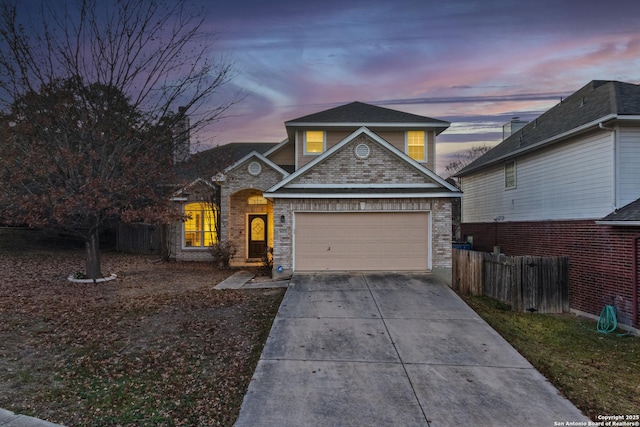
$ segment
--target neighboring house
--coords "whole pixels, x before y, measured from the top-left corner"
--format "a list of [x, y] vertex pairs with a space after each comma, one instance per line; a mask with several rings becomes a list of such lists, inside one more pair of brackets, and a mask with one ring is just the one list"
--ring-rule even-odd
[[286, 122], [287, 139], [265, 151], [256, 150], [248, 153], [221, 172], [206, 168], [173, 198], [191, 218], [175, 230], [172, 254], [178, 260], [202, 260], [210, 257], [208, 246], [219, 241], [232, 241], [237, 250], [235, 262], [261, 261], [268, 249], [273, 251], [273, 277], [283, 277], [299, 271], [432, 271], [446, 278], [451, 272], [451, 201], [461, 196], [460, 191], [434, 173], [436, 136], [449, 127], [448, 122], [357, 102], [348, 104]]
[[491, 251], [497, 245], [507, 255], [567, 255], [570, 259], [570, 305], [572, 310], [598, 316], [605, 305], [615, 305], [619, 322], [638, 327], [638, 281], [640, 263], [640, 86], [616, 81], [592, 81], [524, 127], [456, 174], [460, 181], [464, 197], [462, 201], [462, 235], [472, 239], [475, 250]]

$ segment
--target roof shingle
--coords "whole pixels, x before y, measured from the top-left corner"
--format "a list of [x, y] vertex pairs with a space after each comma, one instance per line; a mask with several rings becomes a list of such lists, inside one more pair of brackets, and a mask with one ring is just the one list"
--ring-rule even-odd
[[459, 177], [506, 159], [538, 144], [611, 115], [633, 115], [640, 114], [640, 85], [615, 81], [606, 81], [594, 80], [550, 109], [467, 166], [455, 175]]
[[285, 126], [293, 126], [299, 123], [338, 123], [361, 124], [386, 123], [412, 123], [439, 124], [445, 127], [449, 126], [449, 122], [428, 117], [399, 111], [355, 101], [351, 103], [294, 119], [286, 122]]

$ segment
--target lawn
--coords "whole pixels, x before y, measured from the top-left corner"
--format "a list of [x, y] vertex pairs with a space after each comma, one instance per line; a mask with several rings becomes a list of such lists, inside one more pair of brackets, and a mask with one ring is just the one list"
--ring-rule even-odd
[[0, 245], [0, 408], [71, 426], [156, 425], [174, 426], [187, 425], [211, 426], [233, 424], [284, 292], [283, 289], [214, 291], [213, 286], [232, 274], [234, 270], [217, 270], [209, 263], [160, 262], [157, 257], [103, 253], [103, 273], [118, 273], [117, 281], [98, 284], [78, 284], [67, 282], [66, 276], [83, 268], [83, 252], [78, 250], [29, 249], [7, 243], [6, 239]]
[[618, 336], [626, 331], [619, 330], [611, 334], [604, 334], [596, 332], [596, 321], [571, 315], [549, 315], [534, 313], [518, 313], [501, 303], [485, 297], [473, 297], [463, 296], [464, 300], [579, 408], [593, 420], [597, 422], [597, 415], [640, 415], [640, 338], [632, 336]]

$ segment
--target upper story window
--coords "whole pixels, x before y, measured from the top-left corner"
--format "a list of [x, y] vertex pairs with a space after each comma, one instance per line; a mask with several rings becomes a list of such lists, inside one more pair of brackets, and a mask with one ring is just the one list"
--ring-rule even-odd
[[199, 202], [186, 204], [184, 208], [184, 212], [187, 217], [183, 225], [184, 229], [183, 238], [183, 247], [196, 248], [206, 248], [217, 242], [216, 224], [218, 211], [217, 207], [212, 207], [210, 203]]
[[516, 187], [516, 164], [515, 160], [507, 162], [504, 166], [504, 177], [505, 189], [510, 189]]
[[426, 161], [426, 131], [407, 131], [406, 136], [406, 140], [407, 154], [414, 160], [422, 162]]
[[316, 131], [306, 130], [304, 137], [304, 154], [308, 154], [315, 155], [320, 154], [324, 152], [325, 142], [325, 135], [324, 131]]

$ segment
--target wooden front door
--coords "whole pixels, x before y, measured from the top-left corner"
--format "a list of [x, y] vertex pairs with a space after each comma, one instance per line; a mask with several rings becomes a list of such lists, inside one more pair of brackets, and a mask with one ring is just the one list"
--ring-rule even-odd
[[262, 258], [266, 255], [267, 245], [267, 233], [268, 229], [267, 224], [267, 214], [261, 214], [259, 215], [249, 215], [248, 228], [249, 243], [248, 254], [248, 258]]

